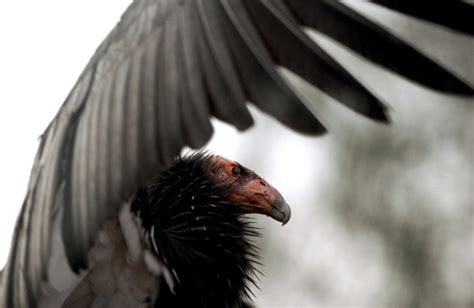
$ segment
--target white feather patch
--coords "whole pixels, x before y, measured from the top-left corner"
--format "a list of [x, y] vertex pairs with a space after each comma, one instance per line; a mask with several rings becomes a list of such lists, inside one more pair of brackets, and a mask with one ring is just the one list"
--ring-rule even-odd
[[52, 256], [48, 273], [49, 283], [44, 285], [44, 295], [40, 301], [39, 308], [65, 307], [70, 308], [90, 307], [99, 308], [151, 307], [157, 297], [162, 276], [168, 284], [174, 285], [169, 272], [165, 265], [148, 249], [153, 244], [147, 242], [139, 220], [134, 217], [130, 210], [130, 204], [125, 204], [117, 218], [107, 221], [97, 235], [94, 246], [89, 251], [89, 264], [90, 268], [79, 276], [74, 274], [68, 265], [61, 236], [59, 220], [55, 226]]
[[139, 227], [133, 218], [130, 210], [131, 204], [130, 202], [123, 206], [121, 212], [120, 210], [119, 219], [121, 230], [128, 248], [129, 255], [132, 263], [138, 263], [143, 252], [142, 239], [141, 239]]

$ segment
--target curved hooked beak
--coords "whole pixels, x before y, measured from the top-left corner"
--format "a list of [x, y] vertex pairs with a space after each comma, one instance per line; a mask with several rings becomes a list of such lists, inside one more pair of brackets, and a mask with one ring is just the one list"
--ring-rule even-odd
[[284, 225], [290, 220], [291, 216], [291, 209], [285, 200], [282, 197], [281, 201], [275, 204], [271, 205], [271, 208], [269, 216], [280, 222], [282, 222], [282, 225]]
[[229, 197], [233, 201], [239, 204], [243, 207], [245, 213], [257, 213], [269, 216], [285, 225], [290, 220], [291, 214], [291, 209], [278, 190], [276, 189], [263, 179], [256, 175], [254, 175], [252, 179], [244, 183], [240, 183], [233, 191]]

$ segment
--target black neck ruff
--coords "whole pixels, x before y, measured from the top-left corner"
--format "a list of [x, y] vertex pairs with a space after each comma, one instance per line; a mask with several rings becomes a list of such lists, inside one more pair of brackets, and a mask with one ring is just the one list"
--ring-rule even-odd
[[240, 211], [239, 205], [227, 202], [226, 197], [229, 188], [225, 183], [217, 185], [209, 181], [206, 171], [213, 167], [208, 155], [196, 154], [181, 159], [171, 168], [163, 172], [155, 182], [137, 192], [131, 211], [141, 218], [142, 224], [160, 259], [164, 261], [173, 273], [176, 283], [174, 295], [164, 283], [154, 307], [248, 307], [246, 301], [250, 299], [250, 285], [255, 284], [256, 272], [255, 265], [258, 259], [256, 247], [252, 243], [251, 238], [259, 235], [252, 223]]

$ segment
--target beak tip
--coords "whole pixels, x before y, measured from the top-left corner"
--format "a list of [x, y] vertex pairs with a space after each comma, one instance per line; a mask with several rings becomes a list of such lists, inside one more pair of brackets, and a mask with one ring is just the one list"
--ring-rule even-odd
[[282, 226], [286, 225], [289, 221], [291, 217], [291, 210], [289, 206], [288, 207], [288, 211], [284, 219], [284, 221], [282, 221]]
[[270, 216], [276, 220], [282, 223], [282, 227], [283, 226], [288, 223], [291, 217], [291, 209], [284, 199], [281, 199], [279, 202], [273, 205]]

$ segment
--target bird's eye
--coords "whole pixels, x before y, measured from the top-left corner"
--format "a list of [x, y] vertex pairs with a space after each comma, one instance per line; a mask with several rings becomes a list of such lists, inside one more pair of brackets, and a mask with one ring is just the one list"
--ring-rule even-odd
[[237, 176], [241, 174], [241, 170], [239, 166], [234, 166], [231, 168], [231, 172], [233, 176]]

